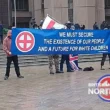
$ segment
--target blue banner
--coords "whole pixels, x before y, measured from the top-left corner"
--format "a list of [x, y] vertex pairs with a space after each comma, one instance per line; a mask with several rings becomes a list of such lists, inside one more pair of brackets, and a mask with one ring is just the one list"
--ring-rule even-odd
[[41, 54], [91, 54], [106, 53], [110, 53], [110, 31], [108, 30], [53, 30], [42, 30], [23, 28], [16, 28], [12, 30], [12, 40], [11, 51], [13, 55], [24, 55]]

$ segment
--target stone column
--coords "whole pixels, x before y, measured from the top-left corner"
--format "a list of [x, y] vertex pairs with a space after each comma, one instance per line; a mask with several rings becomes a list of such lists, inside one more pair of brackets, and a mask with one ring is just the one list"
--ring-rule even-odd
[[74, 6], [74, 23], [84, 24], [85, 25], [87, 29], [91, 29], [92, 28], [95, 21], [95, 0], [74, 0], [74, 4], [73, 2]]
[[104, 2], [106, 1], [102, 0], [96, 0], [96, 21], [98, 22], [99, 26], [102, 22], [103, 21], [105, 20], [105, 3]]
[[64, 23], [68, 21], [68, 0], [58, 0], [60, 1], [56, 0], [44, 0], [45, 7], [44, 5], [45, 9], [45, 16], [48, 14], [54, 18], [61, 23]]
[[40, 22], [40, 20], [44, 19], [43, 18], [42, 15], [41, 4], [41, 0], [34, 0], [34, 14], [36, 21], [36, 22], [39, 26]]

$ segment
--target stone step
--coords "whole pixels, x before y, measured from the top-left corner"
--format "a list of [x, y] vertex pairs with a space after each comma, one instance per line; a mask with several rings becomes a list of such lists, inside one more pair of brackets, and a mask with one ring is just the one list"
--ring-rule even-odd
[[[27, 66], [36, 66], [47, 65], [48, 63], [48, 56], [42, 55], [21, 55], [23, 56], [19, 56], [19, 65], [23, 67], [24, 65], [24, 67]], [[79, 55], [79, 63], [86, 62], [96, 62], [101, 61], [102, 54], [96, 54], [94, 55], [88, 54], [86, 55]], [[0, 48], [0, 67], [6, 67], [6, 59], [7, 61], [6, 56], [6, 55], [4, 51], [3, 52], [2, 48]], [[108, 61], [108, 57], [106, 60]], [[13, 68], [13, 63], [12, 66]], [[61, 58], [61, 55], [60, 56]]]

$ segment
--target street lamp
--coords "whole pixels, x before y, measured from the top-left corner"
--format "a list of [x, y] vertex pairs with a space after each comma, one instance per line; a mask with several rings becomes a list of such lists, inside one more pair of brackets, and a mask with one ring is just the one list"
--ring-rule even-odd
[[14, 14], [15, 18], [14, 16], [15, 20], [14, 18], [15, 24], [15, 28], [17, 23], [16, 22], [16, 0], [14, 0]]

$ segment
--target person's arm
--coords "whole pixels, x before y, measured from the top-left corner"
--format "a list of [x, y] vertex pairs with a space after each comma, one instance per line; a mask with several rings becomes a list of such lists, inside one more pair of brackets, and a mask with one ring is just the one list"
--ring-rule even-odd
[[11, 54], [9, 50], [8, 51], [7, 42], [6, 37], [3, 42], [3, 49], [6, 53], [6, 54], [10, 55]]

